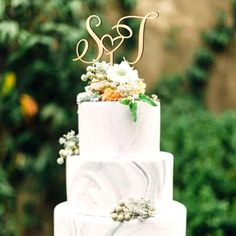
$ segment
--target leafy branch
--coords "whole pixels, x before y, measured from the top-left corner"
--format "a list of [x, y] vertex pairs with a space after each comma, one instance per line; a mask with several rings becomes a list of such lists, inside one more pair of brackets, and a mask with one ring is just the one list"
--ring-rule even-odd
[[144, 102], [152, 106], [157, 106], [157, 102], [156, 104], [155, 100], [144, 94], [139, 94], [138, 98], [136, 99], [131, 98], [133, 97], [128, 97], [121, 100], [120, 101], [121, 104], [129, 106], [130, 111], [131, 113], [131, 117], [134, 122], [138, 121], [137, 120], [137, 111], [138, 103], [136, 102], [140, 101]]

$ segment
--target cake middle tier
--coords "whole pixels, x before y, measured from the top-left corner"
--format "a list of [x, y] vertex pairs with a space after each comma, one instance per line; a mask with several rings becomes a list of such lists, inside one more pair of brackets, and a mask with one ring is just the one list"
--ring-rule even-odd
[[160, 105], [159, 101], [155, 107], [143, 102], [137, 102], [137, 120], [135, 123], [131, 117], [131, 113], [129, 107], [118, 102], [84, 102], [79, 104], [78, 112], [79, 120], [80, 155], [89, 155], [95, 158], [100, 155], [115, 158], [127, 158], [130, 156], [139, 154], [142, 155], [155, 155], [156, 152], [160, 151]]
[[173, 199], [173, 158], [172, 154], [165, 152], [157, 152], [156, 158], [128, 159], [117, 160], [101, 159], [90, 159], [80, 156], [72, 156], [67, 158], [66, 176], [67, 186], [67, 199], [69, 204], [79, 213], [93, 215], [109, 215], [111, 210], [116, 206], [118, 202], [126, 200], [130, 197], [137, 198], [141, 198], [142, 197], [151, 200], [154, 206], [158, 205], [162, 202], [167, 202]]

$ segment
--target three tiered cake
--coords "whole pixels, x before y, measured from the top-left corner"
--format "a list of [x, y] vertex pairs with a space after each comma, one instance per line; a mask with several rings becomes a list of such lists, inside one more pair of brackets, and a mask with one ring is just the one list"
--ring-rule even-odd
[[[91, 80], [86, 88], [86, 92], [78, 95], [79, 133], [79, 143], [80, 155], [74, 155], [79, 151], [72, 146], [66, 154], [62, 152], [59, 162], [63, 162], [62, 158], [66, 156], [66, 177], [67, 201], [56, 206], [54, 213], [54, 236], [128, 236], [132, 235], [141, 236], [151, 235], [166, 236], [186, 236], [186, 209], [184, 205], [173, 200], [173, 154], [160, 151], [160, 102], [155, 96], [151, 98], [144, 95], [145, 83], [138, 76], [137, 71], [130, 67], [126, 61], [118, 65], [110, 66], [104, 63], [97, 63], [87, 68], [87, 74], [82, 76], [82, 80]], [[60, 142], [66, 143], [65, 139]]]

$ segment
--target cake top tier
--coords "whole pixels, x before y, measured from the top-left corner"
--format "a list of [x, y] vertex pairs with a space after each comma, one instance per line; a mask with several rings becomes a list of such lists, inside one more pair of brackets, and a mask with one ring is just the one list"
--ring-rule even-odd
[[88, 158], [93, 158], [106, 157], [110, 159], [137, 158], [155, 156], [160, 149], [159, 147], [160, 133], [160, 105], [154, 107], [142, 102], [137, 102], [137, 122], [133, 122], [130, 116], [129, 108], [118, 102], [84, 102], [79, 105], [79, 125], [80, 147], [80, 152], [81, 156], [85, 156]]

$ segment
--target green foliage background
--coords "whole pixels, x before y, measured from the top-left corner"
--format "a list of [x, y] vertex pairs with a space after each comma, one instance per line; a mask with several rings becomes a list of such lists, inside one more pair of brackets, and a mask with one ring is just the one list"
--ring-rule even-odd
[[[53, 208], [56, 204], [65, 200], [65, 186], [64, 169], [56, 164], [57, 153], [59, 149], [58, 138], [69, 130], [77, 128], [77, 119], [75, 98], [78, 92], [82, 91], [84, 85], [79, 78], [85, 68], [79, 63], [73, 63], [74, 49], [78, 39], [88, 37], [84, 25], [87, 16], [94, 13], [99, 14], [103, 17], [102, 10], [105, 6], [106, 0], [31, 0], [2, 0], [0, 4], [0, 154], [1, 161], [0, 168], [0, 235], [4, 236], [19, 235], [52, 235], [52, 218]], [[210, 78], [210, 72], [218, 52], [223, 53], [226, 48], [230, 47], [234, 36], [236, 16], [236, 4], [233, 0], [232, 11], [233, 26], [227, 25], [225, 18], [225, 14], [221, 12], [217, 17], [216, 25], [204, 32], [202, 46], [196, 50], [191, 65], [180, 75], [165, 75], [155, 89], [162, 101], [162, 133], [161, 142], [162, 150], [171, 152], [175, 154], [175, 198], [185, 204], [188, 209], [188, 235], [234, 235], [236, 229], [236, 111], [229, 111], [219, 115], [211, 114], [206, 110], [203, 99], [205, 85]], [[27, 94], [38, 108], [38, 112], [31, 116], [23, 112], [21, 99], [23, 94]], [[125, 14], [132, 10], [135, 4], [134, 0], [121, 0], [120, 9]], [[8, 84], [9, 74], [16, 78], [16, 83]], [[108, 26], [105, 22], [103, 30]]]

